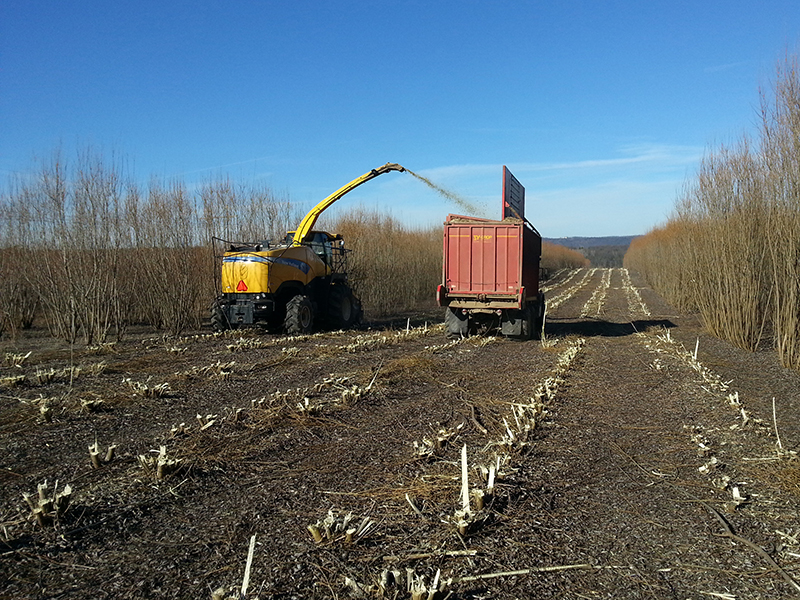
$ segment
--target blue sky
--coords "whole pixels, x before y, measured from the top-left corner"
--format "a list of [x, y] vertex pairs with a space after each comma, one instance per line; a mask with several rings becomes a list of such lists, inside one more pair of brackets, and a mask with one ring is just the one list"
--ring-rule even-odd
[[[768, 87], [778, 59], [798, 49], [800, 6], [795, 0], [543, 2], [396, 0], [392, 2], [252, 1], [74, 1], [3, 0], [0, 4], [0, 180], [30, 171], [36, 159], [49, 157], [58, 146], [69, 156], [90, 145], [105, 156], [125, 156], [131, 176], [146, 183], [152, 176], [185, 181], [189, 186], [228, 175], [241, 183], [264, 183], [307, 208], [351, 179], [386, 162], [398, 162], [484, 208], [485, 216], [500, 217], [501, 166], [506, 164], [526, 188], [527, 216], [546, 237], [641, 234], [667, 217], [685, 179], [693, 173], [704, 150], [756, 129], [759, 87]], [[437, 224], [457, 208], [406, 174], [390, 173], [366, 184], [336, 204], [339, 211], [358, 206], [387, 210], [409, 224]]]

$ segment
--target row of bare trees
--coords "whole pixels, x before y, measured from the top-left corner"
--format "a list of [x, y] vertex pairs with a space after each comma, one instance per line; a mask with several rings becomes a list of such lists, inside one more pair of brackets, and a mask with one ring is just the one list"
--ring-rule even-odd
[[353, 249], [349, 260], [350, 282], [366, 307], [376, 314], [386, 314], [396, 311], [407, 311], [425, 304], [432, 305], [442, 272], [442, 227], [432, 227], [421, 229], [409, 228], [391, 216], [360, 209], [341, 214], [332, 226], [333, 230], [343, 235], [348, 248]]
[[[230, 180], [210, 182], [190, 191], [182, 182], [153, 180], [145, 188], [132, 182], [121, 165], [88, 150], [69, 162], [60, 154], [36, 166], [35, 174], [15, 179], [0, 196], [0, 329], [15, 334], [41, 317], [53, 336], [72, 342], [79, 340], [89, 344], [122, 337], [131, 324], [144, 324], [176, 334], [202, 325], [218, 284], [222, 244], [213, 244], [214, 237], [233, 242], [253, 242], [281, 238], [298, 223], [304, 211], [263, 187], [234, 185]], [[368, 312], [382, 314], [431, 305], [441, 276], [442, 228], [412, 229], [388, 215], [358, 209], [347, 211], [325, 227], [342, 234], [351, 252], [350, 277]], [[543, 264], [553, 269], [584, 266], [587, 261], [578, 252], [545, 243]]]
[[633, 241], [625, 259], [625, 265], [642, 273], [650, 284], [680, 309], [698, 310], [710, 332], [742, 348], [753, 350], [771, 340], [785, 366], [800, 368], [800, 75], [796, 57], [788, 57], [779, 66], [771, 93], [762, 93], [760, 132], [756, 140], [745, 137], [735, 144], [708, 151], [694, 179], [687, 184], [668, 223]]
[[121, 337], [130, 324], [147, 324], [176, 333], [199, 325], [215, 292], [216, 267], [210, 239], [215, 235], [231, 240], [268, 238], [295, 222], [295, 211], [287, 201], [276, 198], [268, 189], [235, 187], [229, 180], [207, 183], [191, 193], [181, 182], [153, 181], [144, 189], [127, 179], [121, 166], [88, 151], [69, 163], [59, 153], [50, 161], [38, 165], [35, 174], [15, 179], [0, 197], [0, 329], [16, 333], [21, 328], [30, 327], [38, 311], [54, 336], [73, 342], [80, 338], [89, 343], [104, 341], [110, 336]]
[[543, 241], [542, 248], [541, 267], [546, 270], [552, 272], [566, 268], [572, 269], [588, 267], [591, 261], [583, 255], [580, 251], [549, 242]]

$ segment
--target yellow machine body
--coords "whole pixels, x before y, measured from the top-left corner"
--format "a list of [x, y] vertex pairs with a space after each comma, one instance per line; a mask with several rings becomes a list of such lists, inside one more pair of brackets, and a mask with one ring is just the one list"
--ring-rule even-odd
[[259, 251], [226, 252], [223, 257], [222, 272], [222, 292], [226, 294], [244, 293], [257, 294], [271, 294], [276, 292], [284, 282], [296, 281], [305, 286], [317, 277], [322, 277], [331, 273], [331, 269], [309, 246], [288, 246]]

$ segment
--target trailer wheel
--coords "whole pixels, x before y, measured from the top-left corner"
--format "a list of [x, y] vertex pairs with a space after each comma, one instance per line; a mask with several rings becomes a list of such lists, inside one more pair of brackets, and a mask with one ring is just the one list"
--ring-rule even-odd
[[534, 339], [541, 340], [544, 333], [546, 307], [544, 294], [541, 294], [540, 301], [537, 306], [537, 315], [535, 320]]
[[468, 336], [468, 327], [469, 323], [468, 316], [458, 309], [454, 309], [447, 307], [445, 314], [445, 323], [446, 337], [449, 339], [459, 339]]
[[217, 332], [232, 328], [223, 308], [219, 301], [215, 300], [212, 304], [210, 311], [210, 319], [212, 330], [217, 331]]
[[519, 339], [524, 340], [529, 340], [536, 335], [535, 330], [535, 324], [536, 320], [533, 309], [529, 304], [522, 312], [521, 334]]
[[335, 329], [347, 329], [353, 326], [359, 315], [359, 308], [349, 287], [342, 284], [333, 285], [330, 291], [330, 303], [328, 313], [328, 320], [331, 326]]
[[285, 331], [289, 334], [304, 334], [311, 333], [313, 329], [314, 312], [312, 302], [307, 296], [297, 294], [286, 304], [286, 314], [284, 322]]

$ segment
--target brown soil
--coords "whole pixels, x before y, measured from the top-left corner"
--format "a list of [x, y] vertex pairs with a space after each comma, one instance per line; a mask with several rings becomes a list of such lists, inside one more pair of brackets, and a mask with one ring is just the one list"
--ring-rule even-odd
[[[290, 339], [251, 331], [170, 339], [141, 335], [104, 349], [69, 348], [42, 337], [3, 343], [2, 352], [29, 356], [19, 367], [2, 364], [0, 391], [0, 598], [208, 598], [219, 587], [240, 592], [251, 538], [256, 536], [247, 598], [409, 598], [407, 575], [449, 583], [435, 598], [786, 598], [800, 595], [800, 467], [795, 453], [800, 443], [800, 375], [781, 368], [772, 352], [746, 353], [704, 334], [695, 317], [679, 315], [633, 276], [640, 300], [626, 286], [622, 269], [562, 273], [548, 284], [549, 312], [544, 343], [482, 337], [447, 344], [438, 314], [415, 316], [407, 334], [404, 319], [360, 331]], [[68, 508], [39, 526], [23, 498], [44, 481], [73, 488]], [[488, 491], [487, 468], [499, 466], [494, 487], [480, 511], [473, 500], [459, 534], [461, 455], [466, 445], [470, 487]], [[164, 478], [143, 467], [138, 456], [155, 458], [163, 445], [168, 459], [180, 460]], [[93, 469], [87, 448], [97, 441], [103, 457], [109, 444], [117, 445], [114, 459]], [[330, 513], [334, 531], [316, 543], [307, 526], [323, 521]], [[351, 511], [353, 529], [373, 522], [350, 542], [336, 528]], [[148, 396], [165, 382], [169, 393]], [[781, 449], [773, 421], [773, 396]]]

